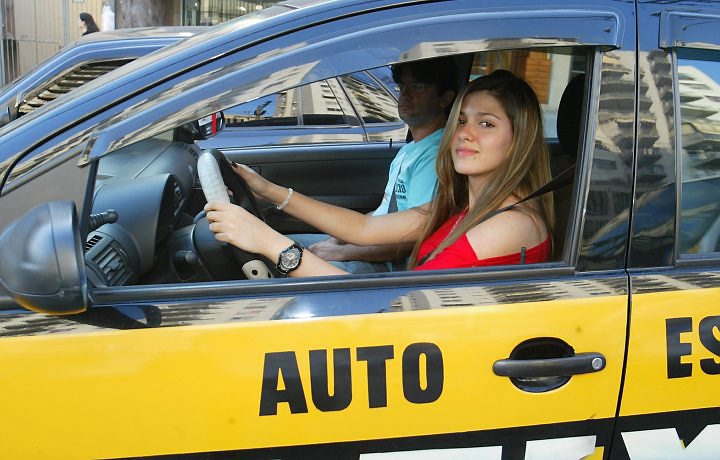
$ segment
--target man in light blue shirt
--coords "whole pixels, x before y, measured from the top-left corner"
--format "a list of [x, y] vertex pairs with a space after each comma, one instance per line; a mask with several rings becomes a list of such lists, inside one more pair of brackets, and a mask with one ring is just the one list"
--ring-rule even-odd
[[[413, 140], [402, 147], [391, 164], [383, 200], [373, 214], [380, 215], [412, 208], [428, 203], [433, 197], [437, 180], [435, 166], [437, 151], [451, 106], [458, 91], [458, 74], [455, 62], [450, 58], [439, 58], [393, 65], [392, 70], [393, 78], [400, 90], [398, 110], [401, 119], [406, 122]], [[387, 262], [405, 258], [409, 253], [412, 245], [358, 246], [345, 243], [323, 235], [297, 235], [292, 237], [318, 256], [351, 273], [367, 273], [387, 271], [393, 267]]]

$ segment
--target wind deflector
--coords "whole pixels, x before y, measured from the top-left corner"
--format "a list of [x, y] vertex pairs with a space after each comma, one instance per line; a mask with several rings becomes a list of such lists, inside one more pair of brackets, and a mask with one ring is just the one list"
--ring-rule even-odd
[[97, 78], [122, 66], [132, 61], [134, 59], [121, 59], [119, 60], [113, 60], [87, 63], [79, 66], [50, 81], [30, 94], [19, 103], [18, 108], [18, 117], [31, 112], [54, 100], [62, 95], [74, 90]]
[[685, 48], [696, 48], [720, 50], [720, 34], [717, 30], [720, 26], [720, 16], [698, 12], [668, 11], [662, 11], [661, 16], [659, 47], [665, 49], [678, 47]]

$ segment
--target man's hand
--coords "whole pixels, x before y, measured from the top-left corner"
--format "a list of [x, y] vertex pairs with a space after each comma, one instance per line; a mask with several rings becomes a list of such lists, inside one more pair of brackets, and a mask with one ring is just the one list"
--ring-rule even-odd
[[385, 262], [408, 256], [412, 249], [412, 243], [378, 246], [359, 246], [343, 242], [334, 238], [330, 238], [312, 245], [308, 250], [317, 256], [328, 261], [352, 261]]
[[343, 261], [352, 260], [347, 258], [347, 255], [345, 250], [348, 245], [332, 237], [314, 244], [307, 249], [317, 256], [328, 261]]

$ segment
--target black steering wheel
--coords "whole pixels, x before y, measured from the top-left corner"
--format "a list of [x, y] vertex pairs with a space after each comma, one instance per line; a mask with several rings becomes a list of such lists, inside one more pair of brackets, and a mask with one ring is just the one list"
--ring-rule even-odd
[[[205, 215], [197, 217], [193, 233], [193, 244], [197, 254], [212, 277], [217, 280], [252, 279], [266, 279], [277, 275], [275, 264], [263, 256], [242, 250], [232, 245], [219, 242], [209, 228], [209, 224]], [[242, 207], [264, 222], [265, 218], [258, 205], [256, 199], [243, 179], [234, 173], [232, 165], [218, 149], [209, 149], [204, 151], [213, 155], [218, 163], [222, 180], [232, 193], [235, 204]]]

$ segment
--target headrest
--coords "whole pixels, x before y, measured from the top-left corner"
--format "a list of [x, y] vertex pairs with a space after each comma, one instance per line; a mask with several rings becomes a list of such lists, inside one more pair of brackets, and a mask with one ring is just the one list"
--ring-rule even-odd
[[565, 154], [575, 156], [578, 150], [580, 135], [582, 108], [585, 84], [585, 73], [574, 76], [566, 87], [561, 98], [558, 109], [556, 128], [559, 142]]

